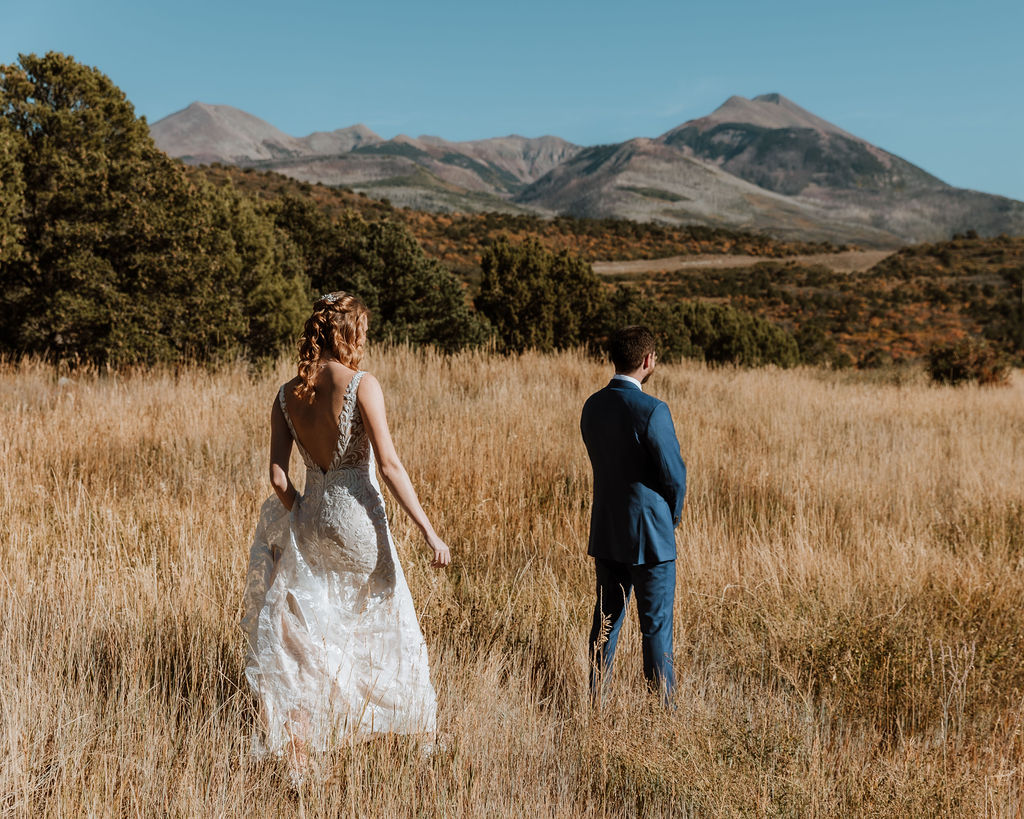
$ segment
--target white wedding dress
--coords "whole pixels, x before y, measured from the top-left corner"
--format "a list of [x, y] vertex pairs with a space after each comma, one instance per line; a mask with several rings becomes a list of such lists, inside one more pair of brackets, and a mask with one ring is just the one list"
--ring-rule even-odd
[[324, 750], [347, 738], [363, 739], [380, 731], [406, 734], [434, 732], [436, 721], [436, 696], [429, 678], [427, 650], [389, 530], [372, 453], [355, 397], [363, 372], [358, 372], [348, 385], [338, 423], [338, 442], [331, 465], [325, 473], [300, 444], [288, 413], [282, 385], [278, 398], [294, 440], [306, 466], [305, 490], [289, 513], [275, 495], [263, 503], [249, 559], [242, 625], [249, 644], [245, 675], [261, 704], [263, 725], [254, 736], [253, 753], [281, 755], [294, 735], [311, 750]]

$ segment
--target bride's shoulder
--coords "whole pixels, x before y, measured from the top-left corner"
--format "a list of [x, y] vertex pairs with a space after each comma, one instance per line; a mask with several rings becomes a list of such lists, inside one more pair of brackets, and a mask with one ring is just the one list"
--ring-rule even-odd
[[357, 399], [361, 405], [368, 401], [379, 401], [383, 399], [383, 394], [381, 386], [374, 374], [368, 371], [360, 371], [356, 376], [360, 379], [357, 388]]
[[321, 378], [322, 386], [326, 387], [332, 391], [346, 389], [353, 378], [359, 376], [359, 371], [335, 361], [329, 361], [324, 363], [321, 372]]
[[301, 382], [300, 377], [296, 376], [281, 384], [277, 391], [275, 391], [275, 400], [282, 394], [286, 397], [295, 395], [297, 388]]

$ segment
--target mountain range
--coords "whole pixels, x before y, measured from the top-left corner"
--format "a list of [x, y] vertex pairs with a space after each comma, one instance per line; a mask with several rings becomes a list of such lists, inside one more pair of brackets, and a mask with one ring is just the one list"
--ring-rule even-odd
[[382, 138], [363, 124], [297, 138], [238, 108], [197, 102], [152, 124], [151, 132], [159, 148], [191, 164], [223, 163], [278, 172], [299, 180], [348, 187], [416, 209], [451, 211], [503, 210], [715, 226], [767, 232], [782, 238], [843, 242], [882, 247], [942, 239], [972, 229], [983, 235], [1024, 234], [1024, 202], [951, 186], [922, 169], [814, 115], [777, 93], [748, 98], [733, 96], [708, 116], [691, 120], [655, 138], [637, 138], [615, 144], [583, 147], [553, 136], [528, 138], [517, 135], [457, 143], [432, 136]]

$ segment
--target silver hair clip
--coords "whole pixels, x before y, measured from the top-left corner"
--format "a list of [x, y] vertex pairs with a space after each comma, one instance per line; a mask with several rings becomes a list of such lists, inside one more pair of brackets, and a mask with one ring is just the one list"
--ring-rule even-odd
[[321, 295], [320, 300], [325, 302], [331, 304], [338, 300], [338, 296], [334, 293], [329, 293]]

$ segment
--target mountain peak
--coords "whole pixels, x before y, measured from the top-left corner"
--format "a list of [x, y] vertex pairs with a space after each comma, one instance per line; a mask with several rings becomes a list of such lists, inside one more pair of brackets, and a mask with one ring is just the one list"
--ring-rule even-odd
[[835, 134], [854, 139], [858, 139], [829, 122], [811, 113], [777, 92], [773, 92], [759, 95], [751, 99], [736, 95], [732, 96], [702, 121], [715, 124], [726, 122], [752, 125], [769, 129], [797, 128], [814, 130], [825, 133]]
[[183, 157], [195, 162], [236, 161], [243, 159], [269, 159], [302, 153], [304, 149], [301, 143], [263, 120], [238, 108], [226, 105], [217, 105], [196, 101], [184, 109], [161, 119], [150, 126], [150, 131], [157, 144], [171, 156]]
[[310, 153], [327, 156], [344, 154], [359, 146], [376, 144], [383, 141], [381, 137], [361, 123], [349, 127], [337, 129], [329, 132], [320, 131], [312, 133], [299, 140]]
[[752, 102], [761, 102], [779, 104], [788, 103], [792, 105], [790, 101], [777, 92], [770, 93], [762, 94], [753, 98]]

